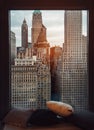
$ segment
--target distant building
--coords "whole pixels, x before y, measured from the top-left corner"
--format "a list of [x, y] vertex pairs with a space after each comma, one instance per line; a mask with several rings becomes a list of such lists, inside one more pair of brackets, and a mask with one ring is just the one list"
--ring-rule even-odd
[[28, 42], [28, 48], [32, 48], [32, 43], [30, 42]]
[[22, 45], [21, 47], [17, 47], [17, 57], [15, 60], [15, 65], [12, 65], [11, 68], [11, 91], [12, 93], [11, 98], [12, 102], [12, 106], [18, 108], [30, 108], [34, 109], [39, 108], [46, 108], [46, 101], [51, 100], [51, 82], [50, 63], [50, 46], [46, 39], [46, 28], [42, 23], [42, 16], [40, 11], [39, 10], [35, 10], [33, 13], [32, 26], [32, 42], [30, 43], [28, 43], [28, 27], [26, 23], [26, 22], [25, 18], [22, 25]]
[[37, 68], [37, 72], [38, 84], [38, 108], [47, 108], [46, 105], [46, 101], [52, 100], [51, 99], [51, 76], [50, 71], [48, 66], [44, 64], [38, 64]]
[[65, 39], [63, 48], [62, 59], [62, 84], [61, 99], [62, 101], [70, 104], [74, 107], [75, 111], [86, 110], [88, 109], [88, 73], [87, 56], [87, 40], [83, 39], [82, 36], [82, 11], [78, 11], [79, 10], [75, 11], [65, 11]]
[[17, 47], [17, 58], [23, 59], [24, 57], [24, 59], [27, 58], [32, 58], [32, 48], [30, 47], [26, 48], [22, 47]]
[[42, 15], [40, 11], [41, 10], [34, 10], [32, 18], [32, 25], [31, 32], [32, 42], [31, 40], [32, 46], [36, 43], [40, 32], [42, 27]]
[[58, 68], [60, 68], [60, 63], [59, 63], [61, 59], [62, 53], [62, 47], [58, 46], [53, 46], [55, 47], [51, 47], [50, 50], [50, 63], [51, 77], [51, 96], [52, 100], [60, 100], [60, 92], [59, 81], [58, 81], [60, 77], [59, 78], [59, 73]]
[[41, 10], [36, 10], [33, 12], [32, 27], [32, 46], [33, 50], [32, 54], [37, 56], [37, 59], [41, 59], [44, 64], [48, 64], [49, 67], [50, 65], [50, 45], [47, 40], [46, 32], [46, 28], [43, 24], [42, 19], [42, 15], [40, 11]]
[[38, 61], [36, 61], [36, 57], [33, 57], [33, 59], [15, 59], [15, 65], [12, 65], [11, 68], [11, 99], [12, 107], [19, 108], [30, 108], [34, 109], [39, 108], [46, 108], [46, 101], [50, 100], [51, 98], [51, 85], [50, 72], [48, 66], [44, 65], [40, 60]]
[[11, 64], [14, 64], [14, 59], [15, 59], [17, 54], [16, 45], [16, 40], [15, 33], [11, 31], [10, 32], [10, 42], [11, 54]]
[[83, 49], [82, 57], [84, 61], [86, 64], [85, 65], [86, 70], [87, 68], [88, 56], [88, 42], [87, 44], [88, 40], [88, 37], [83, 35], [82, 36], [82, 51]]
[[34, 54], [38, 57], [36, 58], [41, 59], [43, 63], [48, 65], [49, 67], [50, 65], [50, 44], [47, 42], [46, 37], [46, 29], [44, 25], [42, 25], [42, 27], [38, 37], [37, 41], [34, 45], [33, 47], [34, 51]]
[[27, 48], [28, 46], [28, 26], [25, 19], [24, 18], [21, 28], [21, 36], [22, 40], [21, 38], [22, 46], [23, 48]]
[[22, 58], [20, 59], [25, 58], [25, 55], [26, 51], [24, 47], [17, 47], [17, 58]]
[[15, 108], [30, 108], [34, 109], [37, 108], [37, 79], [36, 74], [37, 76], [36, 68], [33, 64], [33, 66], [17, 66], [13, 65], [12, 67], [11, 65], [11, 106]]

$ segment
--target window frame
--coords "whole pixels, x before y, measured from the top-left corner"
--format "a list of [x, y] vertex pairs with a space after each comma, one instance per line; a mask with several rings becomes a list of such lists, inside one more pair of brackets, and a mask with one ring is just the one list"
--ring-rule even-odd
[[89, 22], [88, 20], [89, 26], [89, 31], [88, 29], [89, 36], [89, 40], [88, 38], [89, 44], [88, 48], [89, 56], [88, 54], [89, 72], [89, 100], [89, 110], [94, 112], [94, 77], [94, 60], [93, 56], [94, 50], [94, 14], [93, 1], [91, 0], [71, 0], [71, 3], [70, 0], [59, 0], [58, 3], [53, 0], [35, 0], [37, 1], [31, 0], [27, 0], [29, 1], [23, 0], [0, 0], [0, 14], [1, 12], [0, 19], [0, 35], [1, 33], [0, 40], [0, 57], [1, 61], [0, 66], [0, 87], [0, 120], [2, 119], [7, 112], [11, 109], [10, 106], [10, 101], [11, 103], [10, 96], [10, 67], [9, 62], [10, 64], [9, 58], [10, 54], [9, 47], [10, 49], [9, 38], [9, 11], [12, 10], [32, 10], [36, 9], [45, 10], [67, 10], [65, 9], [74, 10], [84, 10], [84, 9], [89, 11]]

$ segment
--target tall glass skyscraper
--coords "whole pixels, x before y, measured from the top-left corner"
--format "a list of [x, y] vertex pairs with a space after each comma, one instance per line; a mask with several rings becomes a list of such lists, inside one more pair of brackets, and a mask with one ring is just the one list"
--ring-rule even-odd
[[[65, 26], [65, 31], [64, 36], [65, 34], [65, 39], [63, 47], [62, 60], [62, 85], [61, 90], [62, 88], [61, 95], [61, 100], [64, 102], [68, 103], [72, 105], [76, 111], [83, 110], [89, 109], [88, 108], [88, 73], [87, 56], [87, 41], [88, 40], [83, 40], [82, 31], [82, 11], [74, 10], [76, 11], [65, 11], [65, 23], [64, 28]], [[87, 39], [87, 37], [85, 38]]]

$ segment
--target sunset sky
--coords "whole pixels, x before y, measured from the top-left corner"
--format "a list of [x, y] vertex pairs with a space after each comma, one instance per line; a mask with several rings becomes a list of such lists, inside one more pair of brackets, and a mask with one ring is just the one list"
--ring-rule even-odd
[[[47, 40], [50, 44], [51, 46], [58, 45], [62, 46], [62, 45], [64, 41], [64, 10], [41, 10], [42, 16], [42, 21], [44, 25], [47, 29]], [[31, 42], [31, 36], [32, 20], [32, 15], [34, 11], [35, 10], [11, 10], [10, 13], [10, 20], [11, 32], [12, 30], [15, 34], [16, 38], [16, 46], [21, 46], [21, 26], [23, 22], [24, 18], [26, 19], [28, 27], [28, 41]], [[87, 35], [87, 12], [85, 11], [83, 11], [83, 29], [82, 33], [85, 35]]]

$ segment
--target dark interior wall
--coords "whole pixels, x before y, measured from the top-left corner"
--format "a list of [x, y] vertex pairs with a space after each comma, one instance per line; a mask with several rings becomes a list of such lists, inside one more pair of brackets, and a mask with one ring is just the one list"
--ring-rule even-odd
[[8, 34], [8, 16], [7, 12], [8, 13], [6, 9], [5, 8], [1, 8], [3, 9], [0, 9], [0, 14], [1, 12], [0, 17], [0, 120], [8, 110], [9, 108], [9, 49]]
[[94, 6], [94, 2], [93, 0], [89, 9], [89, 22], [88, 20], [89, 24], [89, 109], [94, 112], [94, 9], [93, 4]]
[[8, 14], [9, 8], [10, 10], [13, 9], [46, 9], [44, 10], [51, 9], [61, 9], [89, 9], [89, 102], [90, 110], [94, 111], [94, 74], [94, 11], [93, 6], [94, 4], [93, 0], [57, 0], [59, 1], [55, 0], [18, 0], [0, 0], [0, 61], [1, 59], [0, 64], [0, 119], [2, 119], [7, 112], [8, 112], [10, 108], [9, 104], [10, 100], [9, 96], [10, 91], [9, 91], [10, 86], [9, 79], [9, 38], [9, 23], [8, 18], [9, 20]]

